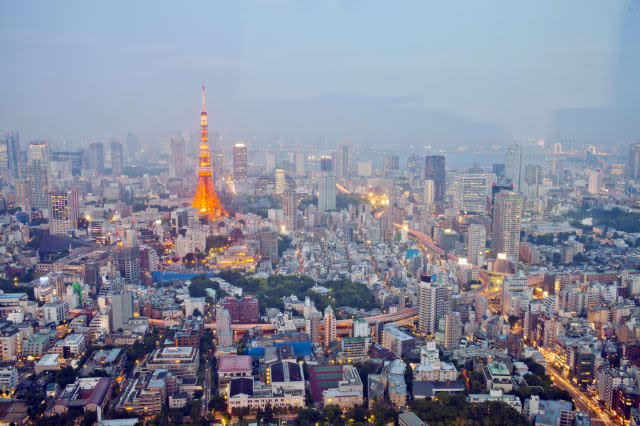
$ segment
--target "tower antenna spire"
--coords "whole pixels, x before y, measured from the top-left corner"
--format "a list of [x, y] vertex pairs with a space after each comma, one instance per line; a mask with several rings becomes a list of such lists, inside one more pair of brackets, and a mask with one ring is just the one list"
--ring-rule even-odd
[[206, 110], [205, 99], [205, 85], [203, 80], [202, 89], [202, 110], [204, 111]]

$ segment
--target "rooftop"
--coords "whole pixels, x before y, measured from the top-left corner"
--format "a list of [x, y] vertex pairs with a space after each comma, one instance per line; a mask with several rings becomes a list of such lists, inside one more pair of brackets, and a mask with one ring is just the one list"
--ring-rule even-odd
[[218, 371], [227, 372], [240, 372], [244, 371], [251, 370], [251, 357], [246, 355], [229, 355], [225, 356], [221, 356], [218, 367]]
[[510, 373], [507, 368], [505, 364], [500, 362], [493, 362], [495, 363], [490, 363], [489, 362], [488, 367], [490, 371], [493, 376], [506, 376], [510, 375]]

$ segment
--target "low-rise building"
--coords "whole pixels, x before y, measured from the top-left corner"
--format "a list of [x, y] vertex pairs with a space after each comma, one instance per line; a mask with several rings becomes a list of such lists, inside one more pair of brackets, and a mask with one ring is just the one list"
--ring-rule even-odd
[[199, 365], [199, 349], [192, 347], [166, 347], [157, 349], [147, 355], [136, 371], [143, 373], [149, 373], [159, 369], [166, 369], [174, 375], [180, 378], [197, 376]]
[[513, 395], [503, 394], [502, 390], [498, 389], [492, 389], [489, 394], [471, 394], [467, 396], [467, 401], [471, 403], [482, 403], [492, 401], [502, 402], [510, 406], [519, 412], [522, 412], [522, 404], [518, 396]]
[[69, 358], [73, 357], [78, 358], [84, 354], [86, 350], [86, 345], [85, 336], [81, 334], [74, 333], [69, 335], [62, 341], [58, 341], [55, 345], [49, 352], [58, 354], [65, 358]]
[[279, 388], [275, 389], [270, 385], [257, 381], [252, 377], [233, 378], [229, 383], [227, 390], [228, 411], [232, 413], [234, 409], [248, 408], [251, 410], [263, 410], [269, 405], [274, 408], [283, 408], [287, 409], [302, 408], [306, 405], [304, 400], [305, 394], [304, 390]]
[[0, 389], [3, 395], [10, 395], [14, 392], [17, 385], [18, 379], [18, 372], [16, 368], [12, 366], [8, 366], [0, 368]]
[[60, 358], [61, 358], [59, 354], [55, 353], [45, 354], [36, 364], [34, 368], [36, 374], [39, 374], [45, 371], [52, 371], [59, 370], [61, 362]]
[[53, 412], [56, 414], [66, 414], [71, 407], [82, 408], [85, 412], [90, 411], [97, 411], [98, 407], [104, 409], [111, 395], [112, 388], [111, 385], [111, 379], [104, 377], [94, 377], [90, 378], [78, 378], [74, 383], [67, 385], [53, 405]]
[[399, 358], [408, 353], [415, 345], [415, 338], [402, 331], [394, 326], [385, 326], [382, 335], [382, 346], [390, 350]]
[[322, 391], [322, 401], [324, 406], [331, 405], [338, 405], [340, 408], [345, 409], [363, 404], [363, 385], [358, 372], [356, 368], [351, 365], [344, 365], [342, 368], [342, 380], [338, 381], [336, 388], [329, 389]]
[[218, 380], [219, 386], [223, 386], [229, 383], [233, 378], [247, 377], [251, 377], [252, 374], [251, 357], [246, 355], [229, 355], [220, 357], [218, 364]]
[[488, 363], [483, 370], [485, 381], [487, 385], [487, 389], [498, 389], [505, 393], [510, 392], [513, 388], [513, 384], [509, 370], [504, 363], [498, 362]]

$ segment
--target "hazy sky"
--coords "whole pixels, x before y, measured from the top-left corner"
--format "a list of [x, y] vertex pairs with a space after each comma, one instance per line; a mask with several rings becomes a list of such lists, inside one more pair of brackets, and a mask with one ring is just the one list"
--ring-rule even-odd
[[197, 131], [201, 81], [206, 80], [210, 129], [219, 129], [227, 144], [240, 137], [251, 144], [268, 143], [279, 137], [283, 141], [318, 145], [343, 140], [387, 146], [495, 143], [549, 137], [554, 118], [564, 111], [586, 111], [610, 108], [620, 101], [615, 85], [637, 84], [637, 73], [618, 73], [622, 28], [639, 23], [637, 0], [451, 1], [252, 1], [202, 2], [116, 1], [104, 2], [0, 1], [0, 128], [20, 130], [24, 140], [41, 137], [78, 144], [134, 132], [148, 142], [166, 143], [169, 135]]

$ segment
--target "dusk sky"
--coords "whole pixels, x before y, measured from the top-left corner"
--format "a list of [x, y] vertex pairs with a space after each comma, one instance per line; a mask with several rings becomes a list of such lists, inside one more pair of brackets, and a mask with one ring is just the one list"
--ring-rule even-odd
[[[0, 129], [18, 129], [24, 142], [38, 137], [78, 145], [135, 132], [147, 142], [167, 143], [169, 136], [198, 131], [201, 81], [206, 81], [210, 129], [219, 129], [227, 145], [240, 138], [252, 144], [272, 143], [275, 139], [310, 145], [348, 140], [380, 146], [498, 144], [550, 137], [558, 111], [578, 111], [578, 123], [582, 112], [614, 108], [625, 101], [625, 86], [637, 87], [637, 74], [620, 72], [621, 53], [639, 21], [640, 4], [635, 1], [477, 1], [401, 2], [352, 0], [348, 1], [173, 2], [139, 1], [130, 2], [24, 1], [0, 3]], [[602, 143], [632, 141], [634, 129], [623, 127], [624, 131], [609, 135], [605, 128]], [[638, 64], [637, 48], [622, 62]], [[581, 139], [569, 131], [568, 138]]]

